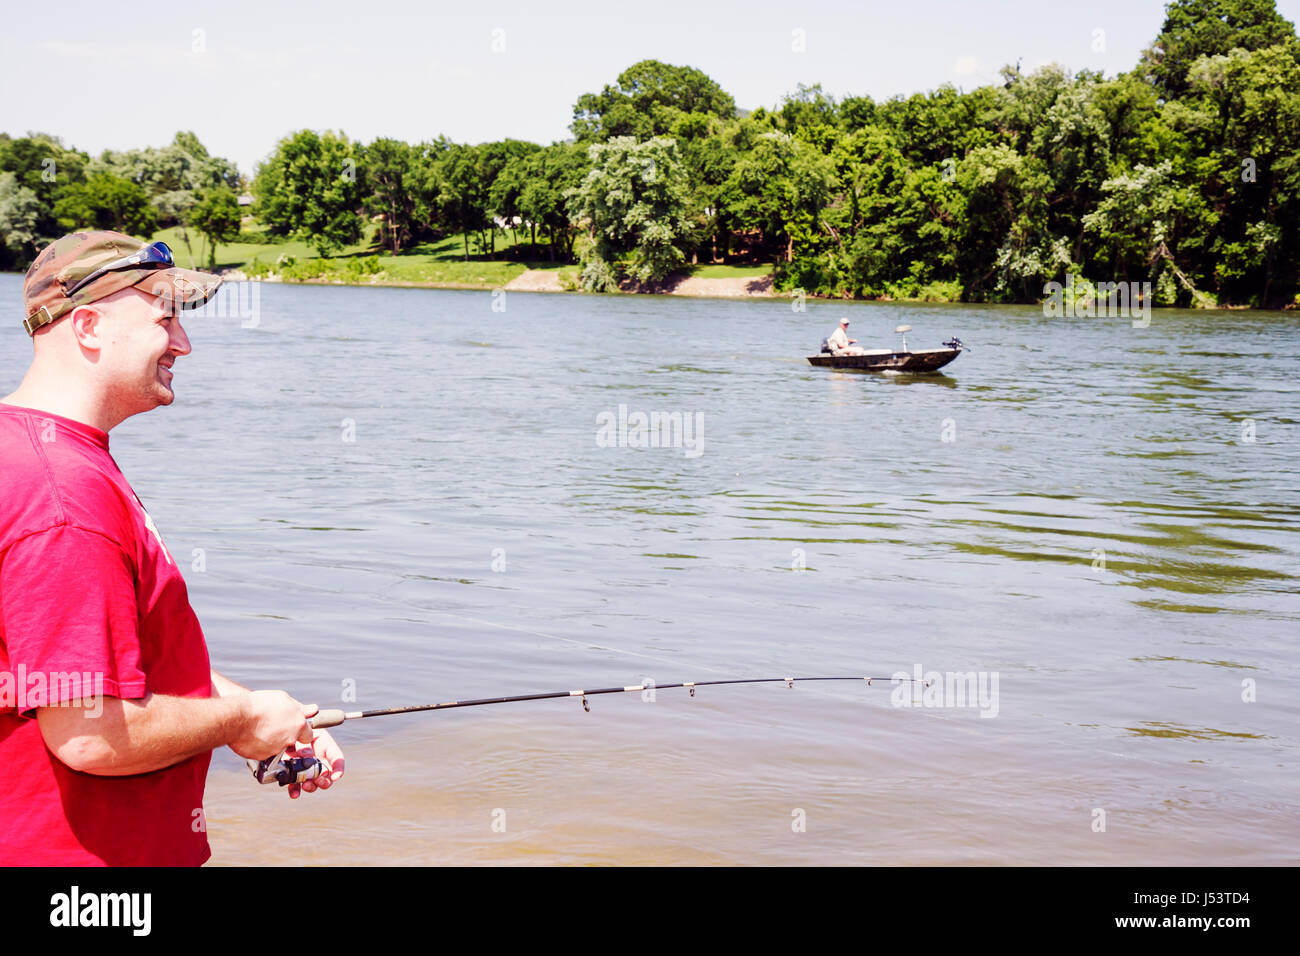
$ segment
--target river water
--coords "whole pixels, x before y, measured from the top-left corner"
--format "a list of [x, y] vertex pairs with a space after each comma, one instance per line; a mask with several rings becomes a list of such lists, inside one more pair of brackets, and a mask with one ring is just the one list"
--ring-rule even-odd
[[[1296, 758], [1300, 541], [1300, 314], [1156, 311], [1147, 329], [1118, 318], [1047, 319], [1040, 308], [823, 303], [620, 297], [270, 285], [227, 292], [256, 316], [195, 316], [187, 322], [195, 352], [176, 363], [176, 402], [115, 429], [112, 450], [186, 572], [216, 666], [236, 680], [349, 710], [556, 690], [741, 677], [852, 675], [885, 678], [867, 683], [765, 684], [605, 696], [544, 701], [352, 722], [335, 731], [349, 758], [342, 783], [296, 802], [253, 781], [228, 750], [215, 756], [206, 805], [215, 864], [657, 863], [1192, 864], [1300, 862]], [[932, 347], [955, 333], [974, 348], [935, 377], [884, 377], [811, 368], [804, 359], [844, 314], [864, 345], [891, 346], [905, 322], [911, 347]], [[16, 385], [30, 351], [19, 325], [21, 277], [0, 277], [13, 320], [0, 332], [0, 384]], [[663, 448], [618, 441], [620, 414], [682, 413]], [[888, 681], [897, 672], [941, 678], [931, 692]]]

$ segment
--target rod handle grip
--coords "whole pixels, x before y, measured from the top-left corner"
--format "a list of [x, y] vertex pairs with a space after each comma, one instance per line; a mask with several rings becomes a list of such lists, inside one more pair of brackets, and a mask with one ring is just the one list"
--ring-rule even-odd
[[339, 709], [328, 709], [324, 710], [319, 710], [310, 720], [311, 726], [315, 729], [322, 729], [341, 725], [346, 719], [344, 710]]

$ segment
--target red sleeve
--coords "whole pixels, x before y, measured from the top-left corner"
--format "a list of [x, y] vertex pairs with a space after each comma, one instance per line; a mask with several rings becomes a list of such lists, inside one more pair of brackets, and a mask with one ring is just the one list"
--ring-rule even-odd
[[13, 545], [0, 559], [0, 629], [11, 675], [25, 674], [26, 703], [18, 708], [20, 715], [30, 717], [37, 707], [99, 694], [126, 699], [137, 699], [146, 695], [146, 679], [140, 665], [139, 622], [134, 569], [128, 557], [114, 541], [92, 531], [64, 526], [24, 538]]

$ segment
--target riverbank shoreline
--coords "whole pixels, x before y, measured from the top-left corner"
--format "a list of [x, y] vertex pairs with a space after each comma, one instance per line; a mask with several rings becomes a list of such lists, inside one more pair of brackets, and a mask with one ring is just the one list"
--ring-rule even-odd
[[[573, 287], [566, 288], [558, 270], [537, 270], [529, 269], [502, 285], [483, 282], [457, 282], [449, 281], [425, 282], [388, 278], [381, 272], [363, 281], [349, 281], [334, 277], [326, 277], [286, 280], [274, 273], [253, 280], [240, 269], [217, 270], [225, 282], [257, 281], [281, 284], [340, 286], [418, 288], [545, 293], [576, 293], [581, 291]], [[770, 298], [780, 295], [773, 288], [774, 277], [770, 274], [755, 276], [727, 277], [709, 277], [677, 275], [656, 283], [624, 283], [617, 294], [650, 295], [670, 295], [712, 298]]]
[[[503, 284], [487, 282], [429, 281], [406, 280], [388, 277], [382, 271], [367, 277], [362, 281], [349, 281], [337, 276], [285, 279], [280, 274], [272, 273], [252, 279], [239, 268], [217, 269], [226, 282], [258, 281], [279, 284], [367, 287], [420, 288], [494, 292], [498, 291], [555, 294], [581, 294], [576, 285], [576, 270], [570, 273], [568, 284], [561, 277], [561, 269], [528, 269]], [[794, 294], [774, 289], [774, 274], [727, 277], [713, 277], [678, 274], [657, 282], [641, 283], [626, 279], [615, 294], [640, 295], [666, 295], [697, 298], [750, 299], [789, 297]], [[962, 300], [930, 296], [914, 298], [888, 297], [857, 299], [804, 293], [804, 298], [816, 301], [896, 303], [903, 304], [962, 304]], [[1236, 304], [1216, 304], [1196, 307], [1196, 311], [1253, 311], [1251, 306]], [[1288, 305], [1279, 310], [1258, 310], [1263, 311], [1290, 311], [1295, 307]], [[1043, 303], [1028, 302], [1003, 304], [1038, 305]]]
[[[771, 273], [757, 276], [713, 277], [676, 274], [657, 282], [641, 283], [626, 281], [620, 285], [620, 292], [627, 294], [675, 295], [718, 298], [732, 298], [773, 297], [776, 293], [773, 287], [774, 277]], [[533, 270], [529, 269], [505, 285], [505, 291], [561, 292], [577, 290], [564, 288], [559, 270]]]
[[[318, 277], [286, 280], [278, 274], [272, 273], [252, 279], [238, 268], [216, 270], [226, 282], [255, 281], [291, 285], [414, 288], [541, 293], [546, 294], [586, 294], [576, 287], [576, 277], [566, 286], [557, 269], [526, 270], [506, 283], [404, 280], [387, 277], [381, 272], [368, 277], [365, 281], [348, 281], [338, 277]], [[613, 295], [665, 295], [693, 298], [743, 299], [766, 299], [790, 297], [794, 294], [775, 290], [773, 274], [733, 277], [718, 277], [675, 275], [659, 282], [643, 283], [624, 281]], [[805, 298], [817, 301], [850, 301], [921, 304], [958, 304], [959, 300], [933, 298], [887, 298], [855, 300], [805, 293]]]

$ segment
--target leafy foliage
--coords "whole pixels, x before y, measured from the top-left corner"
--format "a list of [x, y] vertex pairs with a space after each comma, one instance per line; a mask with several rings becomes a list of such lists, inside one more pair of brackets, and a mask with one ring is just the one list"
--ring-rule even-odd
[[[573, 142], [542, 146], [509, 139], [471, 146], [440, 138], [417, 145], [381, 138], [363, 148], [340, 133], [300, 131], [284, 138], [256, 173], [256, 214], [271, 236], [304, 238], [324, 256], [358, 240], [369, 216], [380, 247], [396, 255], [459, 233], [462, 258], [496, 257], [501, 230], [513, 233], [509, 256], [579, 261], [583, 288], [613, 290], [626, 278], [652, 282], [691, 262], [772, 263], [778, 287], [832, 296], [951, 297], [984, 301], [1035, 301], [1051, 280], [1150, 281], [1165, 304], [1291, 305], [1300, 296], [1300, 40], [1271, 0], [1171, 0], [1159, 34], [1132, 71], [1111, 77], [1049, 65], [1027, 74], [1004, 67], [1002, 83], [965, 91], [950, 86], [880, 102], [860, 96], [837, 100], [818, 85], [800, 86], [773, 107], [744, 112], [716, 82], [697, 69], [643, 59], [573, 106]], [[44, 134], [0, 138], [0, 266], [20, 267], [63, 228], [102, 224], [141, 231], [157, 223], [191, 223], [213, 242], [230, 242], [230, 191], [240, 186], [234, 166], [209, 154], [191, 133], [178, 133], [170, 146], [89, 157]]]
[[103, 229], [138, 235], [150, 233], [157, 228], [157, 215], [144, 190], [134, 182], [106, 173], [98, 173], [91, 176], [83, 183], [75, 184], [65, 189], [55, 204], [55, 213], [61, 227], [69, 231], [81, 228]]
[[623, 136], [590, 147], [591, 168], [579, 186], [571, 191], [573, 217], [586, 221], [592, 242], [584, 258], [583, 287], [605, 291], [610, 285], [610, 266], [618, 263], [621, 271], [642, 282], [659, 280], [684, 263], [683, 248], [689, 244], [692, 225], [688, 217], [689, 185], [677, 145], [673, 139], [657, 137], [638, 143], [633, 137]]
[[256, 215], [272, 234], [299, 238], [312, 244], [322, 257], [358, 240], [362, 232], [362, 220], [358, 211], [364, 194], [363, 172], [356, 147], [341, 133], [301, 130], [282, 139], [271, 157], [259, 166], [254, 185]]
[[1166, 17], [1160, 33], [1151, 47], [1144, 53], [1142, 67], [1164, 96], [1171, 98], [1183, 95], [1189, 89], [1189, 72], [1200, 58], [1229, 54], [1234, 49], [1252, 51], [1287, 43], [1295, 36], [1294, 25], [1278, 14], [1274, 0], [1175, 0], [1166, 7]]
[[583, 94], [575, 105], [572, 131], [579, 142], [606, 141], [613, 138], [629, 136], [639, 139], [679, 134], [683, 123], [713, 117], [732, 119], [736, 111], [734, 100], [714, 81], [696, 68], [671, 66], [655, 60], [644, 60], [633, 65], [619, 75], [616, 85], [604, 87], [600, 94]]
[[208, 268], [215, 268], [217, 243], [234, 241], [240, 234], [241, 217], [236, 195], [227, 185], [222, 184], [204, 191], [187, 213], [186, 223], [193, 227], [207, 240], [208, 252]]

